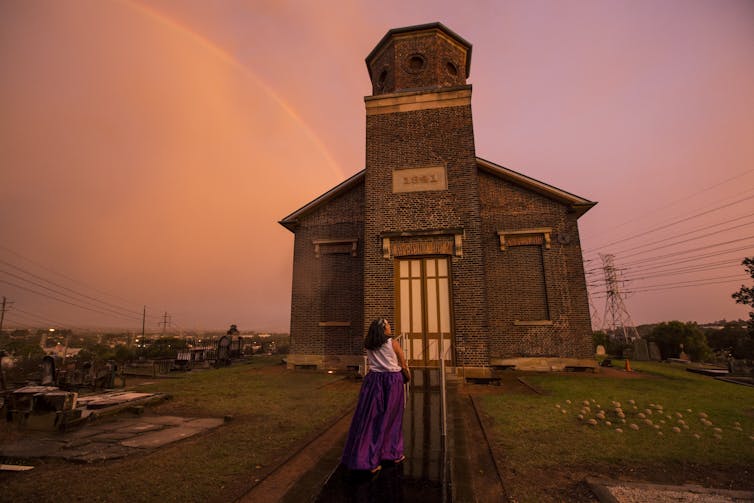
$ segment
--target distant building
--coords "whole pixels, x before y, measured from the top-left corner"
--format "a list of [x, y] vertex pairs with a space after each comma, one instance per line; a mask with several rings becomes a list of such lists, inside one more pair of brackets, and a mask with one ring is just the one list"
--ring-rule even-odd
[[366, 98], [366, 168], [280, 221], [295, 234], [289, 366], [350, 367], [362, 362], [362, 340], [370, 321], [383, 316], [392, 322], [395, 333], [406, 334], [409, 363], [415, 366], [438, 366], [441, 337], [447, 366], [487, 369], [493, 366], [547, 367], [570, 364], [588, 364], [594, 353], [577, 219], [596, 203], [476, 156], [471, 107], [471, 86], [467, 84], [472, 46], [440, 23], [390, 30], [366, 58], [374, 93]]

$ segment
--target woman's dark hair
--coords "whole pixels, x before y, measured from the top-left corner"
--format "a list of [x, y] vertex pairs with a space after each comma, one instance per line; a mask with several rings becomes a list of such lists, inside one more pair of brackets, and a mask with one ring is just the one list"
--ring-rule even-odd
[[387, 321], [384, 319], [376, 319], [371, 324], [364, 342], [364, 346], [366, 349], [373, 350], [377, 349], [386, 343], [389, 338], [385, 333], [385, 328]]

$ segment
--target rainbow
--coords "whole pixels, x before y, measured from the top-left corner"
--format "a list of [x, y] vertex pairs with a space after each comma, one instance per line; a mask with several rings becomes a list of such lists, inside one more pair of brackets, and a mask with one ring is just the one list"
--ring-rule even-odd
[[225, 63], [233, 66], [242, 72], [260, 88], [290, 117], [301, 126], [305, 134], [317, 147], [327, 162], [328, 166], [337, 179], [342, 179], [345, 175], [320, 138], [299, 114], [278, 94], [254, 73], [225, 50], [197, 32], [160, 12], [135, 0], [120, 0], [122, 4], [130, 8], [135, 12], [149, 17], [169, 29], [177, 31], [203, 46]]

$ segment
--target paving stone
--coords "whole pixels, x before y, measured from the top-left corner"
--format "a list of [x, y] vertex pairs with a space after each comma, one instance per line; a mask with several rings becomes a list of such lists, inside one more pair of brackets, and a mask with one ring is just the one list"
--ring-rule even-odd
[[113, 432], [106, 432], [95, 436], [90, 439], [93, 442], [104, 442], [119, 441], [134, 437], [135, 434], [131, 432], [125, 432], [115, 431]]
[[186, 418], [175, 416], [155, 416], [153, 417], [147, 417], [143, 420], [154, 424], [169, 425], [178, 426], [193, 418]]
[[91, 443], [86, 448], [61, 451], [57, 456], [69, 461], [83, 462], [88, 463], [113, 459], [117, 459], [125, 457], [137, 452], [136, 449], [132, 449], [121, 445], [109, 443]]
[[140, 421], [129, 424], [117, 429], [116, 431], [122, 433], [129, 433], [134, 434], [139, 433], [143, 433], [160, 429], [164, 428], [166, 426], [163, 424], [157, 424], [149, 422]]
[[45, 438], [45, 439], [28, 438], [0, 447], [0, 456], [24, 458], [47, 457], [52, 455], [62, 449], [64, 443], [62, 442]]
[[200, 418], [196, 419], [186, 421], [186, 426], [193, 427], [210, 429], [215, 428], [221, 425], [225, 422], [223, 418]]
[[134, 438], [120, 442], [122, 446], [141, 448], [156, 448], [197, 434], [206, 430], [199, 428], [193, 428], [185, 426], [175, 426], [177, 427], [168, 428], [158, 431], [145, 433], [134, 437]]

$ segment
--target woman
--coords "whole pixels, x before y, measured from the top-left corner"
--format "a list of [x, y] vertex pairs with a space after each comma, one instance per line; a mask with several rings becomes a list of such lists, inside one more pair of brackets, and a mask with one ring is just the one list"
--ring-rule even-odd
[[371, 323], [364, 345], [366, 349], [370, 369], [364, 379], [342, 458], [343, 465], [352, 470], [368, 470], [374, 473], [381, 469], [381, 461], [391, 461], [397, 463], [404, 461], [402, 424], [404, 405], [403, 370], [410, 380], [410, 374], [402, 349], [396, 340], [392, 338], [391, 326], [386, 319], [378, 319]]

